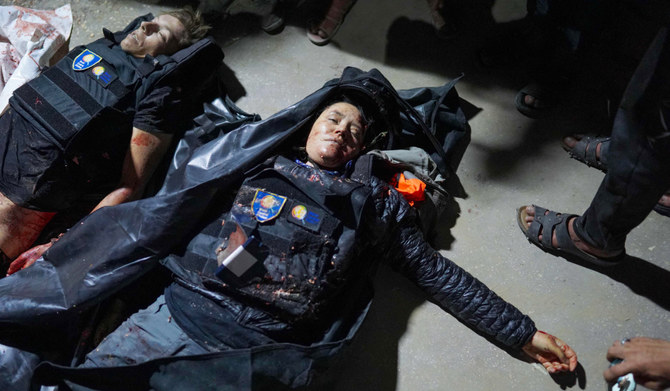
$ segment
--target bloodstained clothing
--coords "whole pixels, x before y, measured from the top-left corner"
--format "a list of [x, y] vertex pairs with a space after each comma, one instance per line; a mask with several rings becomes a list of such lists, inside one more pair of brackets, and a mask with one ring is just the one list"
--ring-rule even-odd
[[[182, 102], [179, 90], [169, 83], [153, 83], [146, 79], [157, 80], [159, 71], [144, 76], [140, 70], [154, 58], [136, 58], [122, 50], [119, 43], [126, 34], [115, 34], [105, 31], [105, 38], [74, 49], [55, 65], [33, 80], [18, 88], [10, 100], [10, 108], [0, 120], [0, 191], [17, 205], [37, 210], [54, 212], [66, 209], [83, 194], [105, 194], [118, 184], [124, 159], [128, 148], [133, 127], [152, 133], [174, 133], [185, 125], [179, 107]], [[125, 31], [132, 29], [136, 19]], [[90, 64], [82, 60], [91, 58]]]
[[[386, 182], [375, 177], [359, 178], [365, 182], [340, 177], [278, 157], [272, 162], [252, 170], [254, 174], [243, 182], [232, 204], [223, 197], [224, 211], [191, 240], [183, 254], [169, 256], [165, 263], [178, 277], [178, 282], [166, 289], [166, 300], [174, 319], [189, 336], [205, 347], [241, 346], [219, 320], [233, 318], [244, 327], [263, 334], [278, 342], [310, 344], [321, 339], [334, 318], [340, 317], [357, 282], [371, 275], [379, 262], [386, 262], [431, 295], [441, 307], [510, 348], [518, 349], [529, 341], [536, 330], [532, 321], [454, 263], [445, 258], [426, 243], [418, 226], [416, 213], [403, 197]], [[239, 230], [263, 244], [252, 253], [255, 263], [233, 273], [215, 273], [223, 261], [216, 255], [232, 243], [231, 237]], [[269, 210], [263, 210], [262, 201]]]

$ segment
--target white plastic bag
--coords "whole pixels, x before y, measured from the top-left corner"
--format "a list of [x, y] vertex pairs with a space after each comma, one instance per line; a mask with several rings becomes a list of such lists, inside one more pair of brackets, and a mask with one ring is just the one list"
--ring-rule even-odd
[[38, 75], [57, 51], [63, 48], [67, 49], [67, 44], [72, 28], [73, 21], [70, 4], [67, 4], [55, 10], [36, 10], [15, 6], [0, 6], [0, 112], [4, 112], [15, 89]]

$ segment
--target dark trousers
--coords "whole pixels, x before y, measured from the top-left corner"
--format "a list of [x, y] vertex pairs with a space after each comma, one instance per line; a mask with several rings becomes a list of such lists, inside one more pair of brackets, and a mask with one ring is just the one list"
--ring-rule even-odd
[[553, 28], [560, 31], [564, 41], [566, 41], [570, 48], [574, 51], [585, 45], [587, 41], [595, 39], [602, 28], [610, 22], [618, 0], [527, 0], [527, 13], [537, 18], [541, 18]]
[[575, 221], [575, 230], [578, 236], [591, 245], [604, 250], [624, 250], [626, 235], [644, 220], [666, 190], [670, 189], [670, 133], [668, 129], [670, 118], [667, 114], [669, 100], [670, 72], [670, 38], [665, 27], [657, 35], [644, 56], [629, 83], [615, 118], [607, 159], [608, 170], [590, 206], [583, 215]]

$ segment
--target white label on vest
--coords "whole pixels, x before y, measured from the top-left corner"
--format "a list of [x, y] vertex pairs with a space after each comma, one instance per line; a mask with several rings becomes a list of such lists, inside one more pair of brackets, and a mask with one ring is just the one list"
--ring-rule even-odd
[[243, 245], [236, 248], [222, 263], [222, 265], [238, 277], [242, 276], [242, 275], [258, 261], [256, 257], [245, 249], [254, 239], [253, 235]]

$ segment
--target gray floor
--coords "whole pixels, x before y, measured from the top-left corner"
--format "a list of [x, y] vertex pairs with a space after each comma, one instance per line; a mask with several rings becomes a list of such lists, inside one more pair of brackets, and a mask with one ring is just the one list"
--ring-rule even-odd
[[[458, 173], [470, 197], [458, 200], [461, 212], [453, 227], [446, 226], [443, 233], [444, 253], [535, 319], [539, 328], [559, 336], [580, 355], [577, 376], [549, 376], [539, 364], [528, 364], [499, 349], [426, 300], [420, 292], [390, 270], [382, 270], [376, 281], [378, 295], [370, 315], [352, 349], [352, 353], [342, 373], [338, 390], [504, 390], [607, 389], [601, 374], [607, 366], [605, 351], [614, 340], [641, 335], [670, 338], [669, 288], [670, 220], [653, 212], [628, 238], [627, 252], [635, 258], [631, 263], [605, 271], [584, 267], [545, 253], [528, 243], [515, 222], [516, 207], [533, 202], [559, 211], [581, 213], [588, 206], [603, 174], [569, 159], [558, 143], [562, 136], [574, 132], [603, 131], [605, 104], [595, 91], [574, 88], [564, 107], [546, 120], [531, 120], [518, 113], [513, 106], [514, 94], [525, 83], [523, 75], [477, 69], [472, 62], [473, 48], [482, 43], [493, 24], [523, 16], [525, 1], [470, 1], [463, 11], [462, 33], [453, 42], [439, 43], [430, 35], [429, 14], [424, 0], [384, 1], [360, 0], [331, 44], [320, 48], [307, 41], [301, 20], [292, 20], [281, 34], [270, 36], [257, 29], [257, 20], [244, 17], [214, 31], [224, 45], [225, 62], [239, 84], [233, 86], [241, 109], [267, 116], [301, 99], [330, 79], [339, 76], [344, 67], [378, 68], [398, 89], [439, 85], [465, 73], [457, 88], [471, 111], [472, 140]], [[72, 0], [75, 23], [71, 46], [89, 41], [100, 35], [100, 28], [121, 29], [132, 17], [148, 11], [157, 12], [166, 6], [132, 1]], [[34, 8], [48, 8], [64, 4], [63, 0], [0, 0], [0, 4], [18, 4]], [[620, 79], [606, 85], [620, 85]]]

